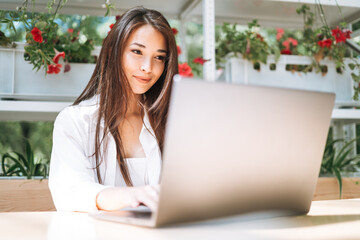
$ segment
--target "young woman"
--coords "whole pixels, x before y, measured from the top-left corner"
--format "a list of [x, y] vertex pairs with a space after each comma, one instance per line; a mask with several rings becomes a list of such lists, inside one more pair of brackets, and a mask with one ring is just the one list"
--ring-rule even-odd
[[94, 72], [86, 88], [74, 103], [60, 112], [54, 124], [53, 141], [49, 180], [49, 187], [57, 210], [82, 211], [89, 211], [99, 209], [112, 211], [126, 207], [135, 207], [143, 204], [156, 211], [157, 196], [161, 165], [161, 154], [164, 138], [164, 128], [166, 122], [172, 79], [178, 70], [176, 42], [171, 28], [164, 16], [158, 12], [140, 7], [136, 7], [124, 13], [114, 26], [104, 41]]

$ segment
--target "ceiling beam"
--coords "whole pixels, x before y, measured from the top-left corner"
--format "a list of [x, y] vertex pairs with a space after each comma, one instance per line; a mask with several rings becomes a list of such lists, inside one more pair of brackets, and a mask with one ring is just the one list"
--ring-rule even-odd
[[191, 13], [196, 6], [202, 1], [200, 0], [188, 0], [184, 5], [183, 9], [181, 11], [181, 13], [180, 13], [178, 18], [181, 20], [185, 20]]
[[295, 3], [299, 4], [303, 4], [314, 5], [320, 3], [324, 6], [336, 6], [349, 7], [360, 8], [360, 1], [358, 0], [315, 0], [267, 0], [265, 1], [274, 2]]

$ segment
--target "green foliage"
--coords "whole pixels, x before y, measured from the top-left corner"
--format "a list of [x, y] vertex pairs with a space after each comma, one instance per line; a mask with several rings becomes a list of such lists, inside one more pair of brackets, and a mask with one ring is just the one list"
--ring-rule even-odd
[[[329, 174], [334, 174], [337, 179], [339, 185], [340, 199], [342, 192], [342, 174], [345, 172], [353, 172], [357, 171], [357, 167], [360, 167], [360, 155], [352, 156], [350, 155], [353, 150], [353, 144], [357, 139], [352, 140], [347, 142], [343, 139], [339, 139], [333, 140], [328, 137], [328, 140], [325, 148], [322, 162], [321, 166], [320, 175]], [[336, 151], [335, 144], [343, 144], [340, 150]]]
[[[67, 1], [68, 0], [59, 0], [55, 10], [53, 10], [54, 4], [55, 6], [55, 1], [48, 1], [48, 8], [49, 12], [48, 14], [40, 13], [36, 14], [27, 12], [28, 6], [28, 0], [25, 0], [22, 6], [18, 8], [18, 11], [9, 13], [10, 20], [12, 23], [16, 21], [23, 23], [27, 33], [26, 36], [26, 40], [28, 44], [25, 48], [25, 52], [24, 56], [25, 60], [29, 61], [34, 67], [32, 68], [37, 71], [43, 68], [46, 72], [48, 64], [54, 64], [52, 59], [55, 55], [54, 46], [53, 46], [56, 39], [56, 34], [58, 26], [54, 21], [54, 20], [57, 15], [58, 10], [62, 8]], [[33, 39], [31, 32], [35, 27], [39, 29], [41, 33], [43, 40], [42, 42], [38, 42]], [[13, 31], [16, 31], [15, 27]]]
[[[329, 27], [326, 22], [325, 15], [321, 4], [316, 5], [324, 25], [316, 29], [312, 29], [315, 21], [314, 13], [311, 12], [309, 7], [304, 4], [301, 8], [297, 9], [297, 13], [303, 15], [304, 20], [303, 41], [299, 44], [298, 48], [298, 52], [302, 55], [309, 56], [313, 57], [312, 68], [317, 72], [322, 72], [322, 67], [320, 64], [320, 60], [327, 58], [333, 60], [336, 64], [337, 73], [341, 73], [345, 70], [344, 57], [351, 57], [346, 48], [345, 42], [340, 42], [333, 36], [332, 31]], [[355, 82], [353, 99], [358, 101], [360, 90], [359, 86], [360, 74], [359, 72], [360, 68], [360, 64], [352, 57], [353, 63], [349, 64], [349, 68], [353, 71], [351, 75], [354, 82]], [[331, 47], [320, 47], [318, 42], [327, 39], [337, 43], [331, 45]], [[344, 22], [340, 24], [341, 32], [346, 25], [346, 23]]]
[[266, 63], [267, 57], [270, 53], [268, 45], [263, 36], [259, 33], [260, 27], [256, 20], [255, 20], [248, 24], [248, 28], [244, 31], [238, 31], [235, 24], [224, 23], [222, 30], [223, 36], [219, 38], [216, 49], [218, 62], [223, 62], [228, 54], [231, 53], [235, 54], [235, 56], [242, 53], [242, 57], [254, 63], [259, 62]]
[[[60, 1], [49, 0], [47, 5], [48, 13], [40, 13], [28, 12], [28, 7], [29, 1], [25, 0], [22, 6], [18, 8], [16, 12], [0, 11], [0, 22], [7, 23], [5, 28], [10, 35], [16, 35], [16, 29], [13, 22], [21, 23], [17, 25], [20, 29], [26, 32], [25, 39], [28, 44], [25, 47], [24, 59], [32, 64], [34, 70], [38, 71], [42, 68], [47, 73], [48, 66], [55, 63], [53, 57], [59, 52], [65, 51], [65, 62], [70, 62], [93, 63], [96, 61], [95, 57], [91, 56], [91, 52], [94, 48], [94, 41], [88, 37], [90, 35], [85, 36], [85, 40], [81, 40], [78, 34], [81, 29], [80, 27], [72, 32], [71, 33], [72, 27], [69, 27], [70, 31], [61, 32], [58, 22], [61, 23], [63, 18], [58, 15], [58, 11], [66, 4], [67, 0], [58, 0]], [[38, 34], [43, 40], [36, 40], [33, 33], [30, 32], [35, 28], [41, 30]], [[3, 34], [5, 40], [2, 42], [1, 33], [0, 31], [0, 43], [9, 44], [10, 37], [5, 38], [5, 34]], [[36, 4], [34, 0], [32, 4]], [[95, 35], [97, 38], [98, 34]]]
[[[353, 87], [354, 91], [353, 99], [356, 101], [360, 100], [359, 99], [360, 89], [360, 63], [357, 61], [353, 61], [353, 62], [348, 64], [349, 69], [352, 70], [351, 76], [354, 82], [355, 82], [355, 86]], [[358, 69], [357, 74], [354, 71], [354, 70]]]
[[55, 44], [55, 48], [60, 52], [65, 52], [65, 61], [67, 62], [78, 63], [95, 63], [96, 59], [94, 59], [96, 58], [91, 56], [91, 52], [94, 48], [94, 46], [93, 41], [88, 39], [84, 43], [80, 43], [78, 35], [79, 35], [79, 31], [74, 30], [72, 29], [73, 32], [69, 31], [62, 35], [58, 37], [56, 42]]
[[0, 33], [0, 46], [5, 47], [14, 47], [12, 48], [16, 47], [16, 44], [14, 43], [12, 43], [11, 39], [5, 36], [5, 35], [1, 30]]
[[43, 159], [43, 161], [47, 161], [50, 159], [52, 140], [53, 122], [0, 122], [0, 154], [7, 152], [25, 152], [26, 145], [25, 147], [24, 141], [19, 141], [24, 138], [28, 139], [31, 143], [36, 159]]
[[25, 144], [26, 146], [25, 151], [25, 155], [18, 152], [12, 152], [3, 154], [1, 160], [2, 176], [25, 176], [29, 179], [34, 176], [41, 176], [46, 177], [48, 173], [48, 168], [47, 164], [40, 162], [42, 161], [35, 162], [34, 153], [28, 140], [26, 140]]
[[[267, 56], [274, 53], [276, 61], [281, 54], [286, 54], [308, 56], [312, 58], [311, 64], [294, 68], [290, 70], [307, 73], [312, 71], [326, 75], [327, 71], [326, 67], [321, 64], [321, 60], [326, 58], [335, 62], [336, 70], [340, 74], [347, 70], [344, 61], [345, 56], [351, 58], [353, 62], [350, 68], [352, 72], [351, 75], [355, 83], [353, 99], [358, 101], [360, 90], [359, 86], [360, 78], [360, 65], [357, 59], [352, 57], [346, 47], [345, 42], [350, 36], [351, 31], [345, 28], [346, 24], [342, 23], [333, 30], [327, 25], [324, 12], [321, 3], [317, 2], [316, 7], [317, 15], [310, 11], [310, 7], [304, 4], [296, 12], [302, 15], [304, 22], [304, 26], [302, 31], [285, 31], [279, 28], [277, 30], [275, 44], [269, 45], [258, 32], [259, 25], [256, 20], [249, 24], [248, 28], [241, 32], [236, 25], [225, 23], [222, 28], [222, 35], [217, 41], [217, 63], [224, 63], [228, 54], [232, 53], [236, 56], [240, 53], [246, 59], [250, 60], [254, 63], [259, 62], [266, 63]], [[324, 24], [318, 28], [314, 28], [315, 20], [315, 16], [319, 16]]]
[[105, 6], [106, 10], [106, 11], [104, 16], [109, 16], [111, 15], [111, 11], [114, 10], [115, 10], [115, 5], [109, 2], [109, 0], [105, 0], [105, 2], [103, 6]]

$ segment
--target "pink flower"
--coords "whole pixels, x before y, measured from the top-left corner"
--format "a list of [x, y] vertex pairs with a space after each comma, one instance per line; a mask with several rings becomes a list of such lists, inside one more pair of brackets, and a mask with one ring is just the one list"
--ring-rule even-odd
[[298, 41], [297, 40], [290, 37], [289, 39], [288, 37], [288, 40], [294, 47], [298, 45]]
[[282, 37], [284, 33], [284, 29], [280, 28], [275, 29], [277, 30], [277, 33], [276, 38], [278, 42]]
[[172, 28], [172, 31], [175, 36], [178, 32], [179, 31], [175, 28]]
[[248, 55], [251, 51], [251, 45], [249, 39], [247, 39], [246, 52]]
[[193, 75], [191, 67], [186, 63], [186, 62], [178, 65], [179, 75], [186, 77], [193, 77]]
[[193, 62], [194, 63], [201, 64], [202, 65], [206, 62], [210, 60], [207, 60], [200, 57], [198, 57], [194, 59]]
[[71, 34], [73, 34], [74, 29], [70, 28], [69, 27], [68, 32]]
[[286, 49], [290, 49], [290, 44], [294, 47], [298, 45], [298, 44], [297, 40], [290, 37], [289, 38], [282, 43], [282, 44]]
[[34, 41], [41, 43], [43, 42], [42, 32], [36, 27], [34, 27], [31, 31], [31, 33], [33, 37]]

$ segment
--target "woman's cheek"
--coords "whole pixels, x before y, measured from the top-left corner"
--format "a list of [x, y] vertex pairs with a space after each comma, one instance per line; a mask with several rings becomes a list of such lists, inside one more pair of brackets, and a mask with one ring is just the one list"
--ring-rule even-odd
[[137, 67], [137, 63], [138, 61], [134, 55], [133, 57], [131, 53], [127, 53], [129, 54], [126, 54], [124, 61], [125, 65], [127, 69], [128, 70], [129, 70], [133, 69]]

